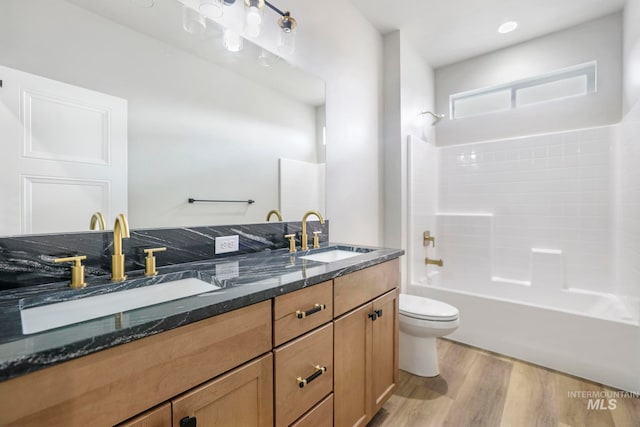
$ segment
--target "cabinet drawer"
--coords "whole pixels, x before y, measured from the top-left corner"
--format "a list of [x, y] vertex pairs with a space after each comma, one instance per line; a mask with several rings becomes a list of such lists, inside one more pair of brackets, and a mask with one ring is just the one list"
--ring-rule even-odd
[[390, 290], [400, 286], [400, 280], [399, 259], [396, 259], [374, 266], [343, 276], [339, 277], [334, 280], [334, 317], [337, 317], [381, 295]]
[[116, 426], [117, 427], [171, 427], [172, 423], [171, 403], [166, 403], [158, 407], [150, 410], [134, 418]]
[[333, 316], [333, 283], [329, 281], [277, 297], [274, 302], [274, 345], [278, 346], [319, 326], [330, 321]]
[[315, 407], [292, 425], [292, 427], [333, 427], [333, 394], [331, 394]]
[[182, 395], [172, 400], [172, 407], [173, 426], [179, 426], [182, 419], [187, 418], [193, 418], [197, 426], [242, 426], [271, 427], [273, 423], [273, 355], [269, 354], [246, 364]]
[[[333, 383], [333, 324], [331, 323], [275, 350], [275, 390], [276, 426], [288, 426], [332, 391]], [[300, 384], [301, 380], [307, 380], [306, 384]], [[323, 373], [318, 367], [326, 369]]]

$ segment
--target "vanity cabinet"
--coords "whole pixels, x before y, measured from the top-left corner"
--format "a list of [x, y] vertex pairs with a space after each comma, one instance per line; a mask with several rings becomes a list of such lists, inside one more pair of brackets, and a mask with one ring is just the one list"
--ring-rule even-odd
[[333, 427], [333, 409], [334, 407], [333, 394], [331, 394], [318, 404], [292, 425], [292, 427]]
[[172, 412], [170, 403], [165, 403], [134, 418], [119, 425], [118, 427], [172, 427]]
[[[398, 334], [399, 266], [398, 262], [392, 261], [338, 278], [334, 282], [335, 310], [347, 311], [334, 320], [334, 422], [336, 427], [366, 425], [396, 389], [398, 376]], [[370, 281], [371, 286], [366, 286], [366, 281]], [[339, 303], [339, 296], [345, 299]]]
[[146, 411], [243, 364], [272, 350], [272, 324], [271, 301], [262, 302], [129, 343], [117, 346], [0, 383], [0, 426], [105, 426], [114, 425]]
[[331, 321], [333, 317], [333, 281], [328, 281], [284, 295], [279, 296], [274, 299], [273, 313], [274, 317], [274, 346], [278, 346], [319, 326]]
[[395, 259], [265, 301], [82, 357], [0, 383], [0, 426], [58, 426], [181, 427], [193, 425], [204, 426], [276, 426], [317, 427], [365, 425], [397, 388], [398, 360], [398, 313], [399, 261]]
[[188, 392], [176, 398], [171, 401], [173, 412], [173, 427], [181, 427], [181, 421], [186, 420], [182, 425], [189, 425], [188, 419], [199, 426], [245, 426], [268, 427], [273, 426], [273, 379], [272, 372], [273, 356], [268, 354]]
[[274, 350], [275, 358], [275, 398], [276, 426], [288, 426], [332, 392], [333, 386], [333, 356], [333, 323], [328, 324]]
[[[302, 419], [315, 420], [319, 412], [325, 413], [328, 403], [319, 410], [316, 405], [329, 395], [333, 389], [333, 281], [329, 281], [274, 298], [273, 312], [274, 316], [275, 396], [275, 426], [289, 426], [299, 418], [298, 423], [305, 425]], [[332, 426], [333, 415], [331, 411], [330, 421]]]

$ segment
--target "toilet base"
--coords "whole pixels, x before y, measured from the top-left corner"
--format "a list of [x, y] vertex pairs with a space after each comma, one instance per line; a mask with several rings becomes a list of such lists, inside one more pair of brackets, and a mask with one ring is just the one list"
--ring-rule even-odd
[[414, 375], [425, 377], [434, 377], [439, 375], [439, 366], [436, 341], [436, 337], [419, 337], [407, 334], [400, 330], [399, 337], [399, 368]]

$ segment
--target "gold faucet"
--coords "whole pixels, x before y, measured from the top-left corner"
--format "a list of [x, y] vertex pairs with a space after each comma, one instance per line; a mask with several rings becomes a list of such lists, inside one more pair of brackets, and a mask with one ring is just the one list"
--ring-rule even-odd
[[425, 258], [425, 264], [428, 265], [436, 265], [440, 267], [444, 266], [443, 265], [443, 263], [442, 259], [437, 260], [433, 259]]
[[126, 279], [125, 270], [125, 257], [122, 252], [122, 238], [130, 238], [130, 234], [128, 222], [124, 214], [119, 214], [116, 218], [113, 233], [113, 244], [114, 252], [112, 256], [112, 281], [118, 282]]
[[428, 247], [430, 243], [435, 247], [435, 238], [433, 235], [432, 237], [429, 230], [423, 232], [423, 246]]
[[71, 281], [68, 285], [72, 288], [77, 289], [86, 287], [86, 284], [84, 275], [85, 269], [84, 265], [82, 265], [82, 261], [87, 259], [87, 256], [83, 255], [78, 256], [61, 258], [54, 259], [55, 263], [69, 262], [73, 262], [74, 264], [71, 268]]
[[281, 213], [278, 210], [274, 209], [267, 213], [266, 220], [268, 222], [270, 221], [270, 217], [273, 215], [275, 215], [277, 217], [278, 221], [282, 222], [283, 220]]
[[104, 217], [101, 212], [95, 212], [91, 217], [89, 226], [91, 231], [92, 230], [105, 230], [105, 221]]
[[301, 250], [305, 251], [309, 249], [308, 245], [307, 236], [306, 229], [307, 231], [307, 220], [310, 215], [314, 215], [319, 218], [320, 224], [324, 224], [324, 220], [321, 214], [317, 211], [309, 211], [304, 214], [302, 219], [302, 223], [301, 246]]

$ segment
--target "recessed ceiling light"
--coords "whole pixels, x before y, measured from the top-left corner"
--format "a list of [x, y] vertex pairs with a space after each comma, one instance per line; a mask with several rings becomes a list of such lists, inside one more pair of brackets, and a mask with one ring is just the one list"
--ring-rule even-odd
[[518, 26], [519, 25], [517, 21], [509, 21], [505, 22], [499, 26], [498, 31], [499, 33], [504, 34], [514, 31]]

